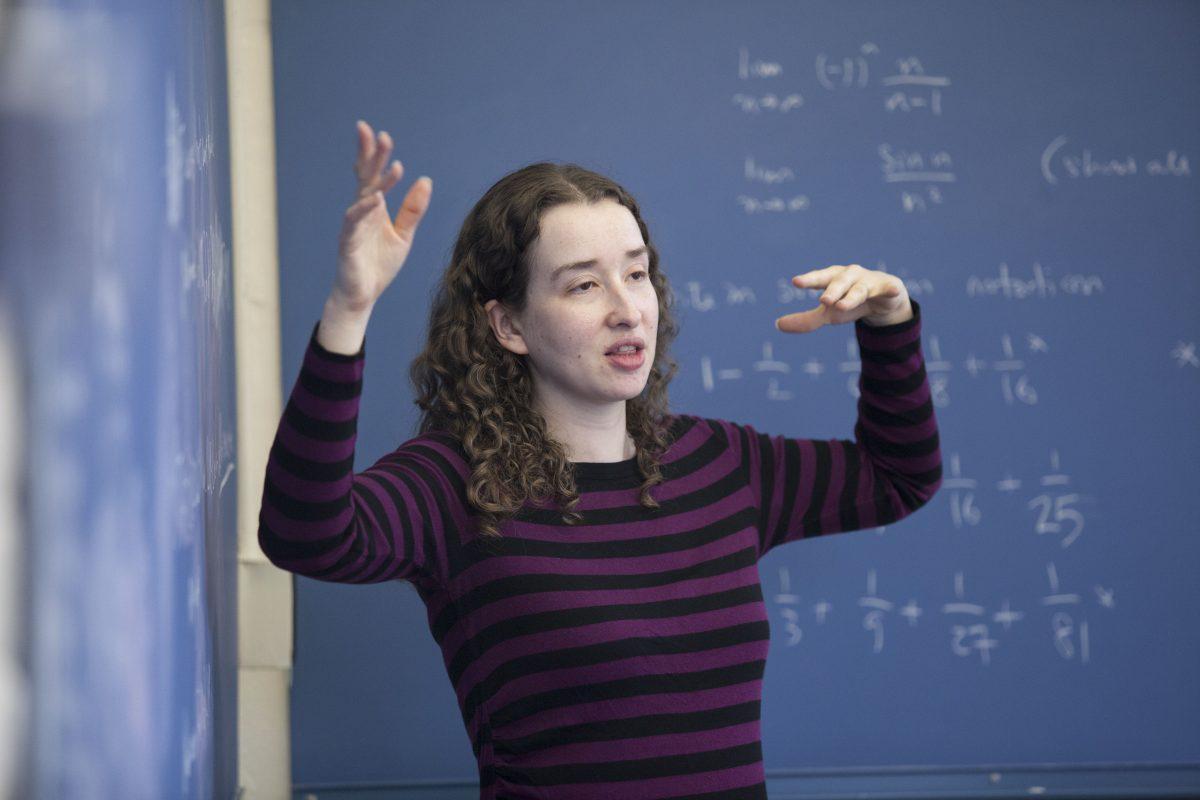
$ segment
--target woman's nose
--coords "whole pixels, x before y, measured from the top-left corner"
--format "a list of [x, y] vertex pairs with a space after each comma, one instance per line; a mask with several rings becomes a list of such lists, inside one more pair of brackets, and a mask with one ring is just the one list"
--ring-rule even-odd
[[627, 324], [635, 327], [640, 321], [641, 312], [631, 293], [623, 287], [614, 290], [612, 294], [612, 308], [610, 312], [610, 323], [615, 324]]

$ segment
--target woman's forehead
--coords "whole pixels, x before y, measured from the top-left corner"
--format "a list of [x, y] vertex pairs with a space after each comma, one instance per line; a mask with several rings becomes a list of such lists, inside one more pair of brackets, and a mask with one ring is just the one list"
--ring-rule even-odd
[[547, 264], [543, 261], [568, 263], [609, 257], [613, 254], [640, 247], [645, 244], [636, 221], [629, 209], [614, 200], [606, 198], [594, 203], [574, 203], [555, 206], [543, 212], [539, 227], [539, 235], [532, 248], [539, 262], [551, 269], [558, 267], [559, 263]]

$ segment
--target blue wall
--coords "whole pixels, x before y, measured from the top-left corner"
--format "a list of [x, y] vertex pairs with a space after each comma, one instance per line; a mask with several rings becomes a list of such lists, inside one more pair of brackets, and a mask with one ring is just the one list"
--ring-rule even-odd
[[[849, 326], [798, 337], [775, 332], [775, 317], [816, 304], [786, 284], [792, 274], [850, 262], [899, 275], [923, 306], [926, 358], [941, 424], [946, 483], [929, 507], [901, 524], [778, 548], [759, 565], [774, 629], [764, 702], [764, 745], [771, 792], [1019, 795], [1200, 786], [1200, 665], [1198, 501], [1200, 360], [1200, 228], [1200, 6], [1190, 2], [506, 3], [288, 1], [274, 6], [285, 393], [332, 280], [341, 215], [353, 196], [354, 120], [391, 132], [408, 172], [390, 207], [419, 174], [435, 178], [435, 196], [410, 259], [372, 318], [357, 462], [361, 470], [411, 436], [417, 417], [406, 367], [422, 346], [430, 294], [468, 207], [503, 173], [537, 159], [576, 161], [614, 176], [639, 198], [681, 307], [672, 407], [797, 437], [851, 437], [858, 361]], [[469, 797], [476, 767], [418, 596], [405, 584], [353, 588], [298, 579], [292, 770], [299, 790], [370, 783], [383, 793], [443, 781], [449, 796]]]

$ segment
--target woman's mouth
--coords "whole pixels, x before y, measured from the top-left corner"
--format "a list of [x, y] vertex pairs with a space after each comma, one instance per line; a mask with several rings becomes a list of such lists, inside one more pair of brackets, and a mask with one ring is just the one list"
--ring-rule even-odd
[[627, 371], [635, 371], [643, 365], [645, 358], [644, 349], [636, 349], [631, 351], [619, 351], [607, 354], [606, 357], [613, 365], [620, 369]]

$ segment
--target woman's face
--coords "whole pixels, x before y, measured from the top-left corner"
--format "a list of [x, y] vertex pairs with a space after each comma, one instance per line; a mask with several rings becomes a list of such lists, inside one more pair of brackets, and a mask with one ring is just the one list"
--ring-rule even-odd
[[[500, 342], [513, 353], [527, 354], [534, 381], [535, 400], [542, 410], [568, 414], [583, 407], [597, 408], [635, 398], [644, 390], [655, 355], [658, 320], [658, 297], [649, 275], [649, 255], [634, 216], [620, 203], [607, 198], [595, 203], [573, 203], [552, 207], [541, 215], [539, 235], [527, 252], [531, 272], [525, 312], [509, 316], [492, 301], [487, 308]], [[628, 339], [637, 340], [642, 348], [631, 361], [607, 355], [618, 342]]]

